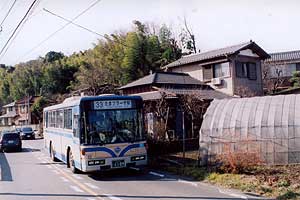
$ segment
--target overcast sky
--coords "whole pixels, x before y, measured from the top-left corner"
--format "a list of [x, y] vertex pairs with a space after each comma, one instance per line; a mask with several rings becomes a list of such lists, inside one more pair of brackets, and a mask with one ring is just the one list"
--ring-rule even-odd
[[[79, 18], [75, 22], [102, 34], [111, 33], [117, 30], [129, 30], [132, 26], [132, 20], [138, 20], [145, 22], [153, 22], [159, 24], [165, 23], [178, 31], [185, 15], [195, 35], [198, 47], [202, 52], [243, 42], [253, 40], [268, 52], [300, 50], [300, 30], [299, 26], [300, 16], [300, 1], [295, 0], [193, 0], [103, 0]], [[43, 56], [50, 50], [60, 51], [68, 55], [74, 52], [92, 47], [99, 37], [86, 31], [70, 25], [56, 34], [50, 39], [28, 54], [28, 52], [55, 31], [67, 23], [41, 10], [44, 8], [70, 19], [74, 17], [92, 4], [96, 0], [40, 0], [40, 2], [13, 42], [4, 56], [0, 58], [0, 63], [9, 64], [14, 64]], [[18, 0], [4, 24], [0, 33], [0, 49], [4, 45], [10, 35], [29, 7], [33, 0]], [[2, 20], [14, 0], [0, 0], [0, 22]]]

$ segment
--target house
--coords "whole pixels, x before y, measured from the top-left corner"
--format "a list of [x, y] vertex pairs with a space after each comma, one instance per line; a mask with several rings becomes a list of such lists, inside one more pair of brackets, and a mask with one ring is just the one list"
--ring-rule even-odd
[[262, 71], [261, 66], [261, 61], [270, 57], [268, 53], [267, 53], [253, 41], [248, 42], [228, 47], [206, 52], [185, 56], [163, 67], [164, 71], [175, 72], [180, 72], [187, 73], [192, 77], [209, 85], [216, 90], [231, 96], [237, 95], [240, 96], [246, 96], [263, 95]]
[[289, 81], [292, 76], [294, 71], [300, 71], [300, 51], [286, 51], [288, 52], [284, 52], [270, 53], [270, 58], [264, 60], [263, 64], [264, 84], [264, 88], [272, 87], [273, 84], [277, 84], [276, 88], [275, 89], [279, 90], [288, 88], [288, 87], [292, 86], [290, 81]]
[[37, 124], [38, 124], [38, 122], [32, 114], [31, 115], [30, 109], [32, 105], [33, 105], [35, 101], [38, 97], [39, 96], [30, 96], [28, 97], [24, 97], [24, 98], [19, 100], [15, 103], [17, 108], [16, 108], [18, 116], [15, 121], [16, 125]]
[[16, 109], [15, 102], [12, 102], [12, 103], [2, 106], [2, 109], [4, 114], [0, 116], [0, 125], [5, 126], [9, 126], [15, 124], [15, 120], [18, 115], [17, 114]]
[[38, 124], [38, 122], [36, 118], [32, 115], [29, 108], [33, 105], [38, 96], [29, 96], [31, 97], [26, 97], [20, 100], [12, 102], [12, 103], [2, 106], [2, 113], [4, 113], [4, 114], [0, 116], [0, 125], [2, 126], [21, 125], [34, 124]]
[[[122, 94], [127, 95], [138, 95], [142, 97], [144, 101], [144, 108], [147, 128], [149, 136], [157, 137], [160, 128], [167, 129], [162, 132], [162, 134], [168, 133], [168, 138], [178, 138], [183, 136], [183, 115], [185, 115], [186, 138], [193, 138], [197, 137], [202, 121], [202, 114], [197, 117], [192, 117], [189, 113], [183, 114], [182, 111], [182, 102], [180, 101], [180, 97], [190, 95], [197, 97], [199, 104], [203, 105], [203, 111], [207, 107], [212, 99], [219, 99], [228, 98], [229, 96], [223, 93], [216, 91], [208, 85], [184, 73], [174, 72], [155, 72], [119, 88]], [[159, 127], [159, 123], [155, 128], [155, 123], [164, 117], [163, 127]]]

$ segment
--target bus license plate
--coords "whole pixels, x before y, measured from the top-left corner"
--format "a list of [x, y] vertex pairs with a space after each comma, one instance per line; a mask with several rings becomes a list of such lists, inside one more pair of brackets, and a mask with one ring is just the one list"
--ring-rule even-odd
[[125, 167], [125, 161], [123, 160], [114, 160], [116, 161], [112, 161], [112, 167], [115, 168]]

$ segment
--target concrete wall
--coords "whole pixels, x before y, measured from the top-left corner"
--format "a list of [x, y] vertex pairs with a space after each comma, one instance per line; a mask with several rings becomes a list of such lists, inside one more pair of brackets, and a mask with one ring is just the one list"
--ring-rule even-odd
[[188, 74], [192, 77], [201, 81], [203, 81], [203, 70], [201, 65], [197, 64], [190, 64], [188, 65], [184, 65], [183, 67], [179, 67], [171, 68], [170, 71], [175, 72], [187, 73]]

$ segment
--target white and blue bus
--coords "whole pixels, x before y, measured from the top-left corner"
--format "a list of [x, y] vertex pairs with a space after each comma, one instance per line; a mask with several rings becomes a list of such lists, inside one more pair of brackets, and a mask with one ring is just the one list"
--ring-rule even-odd
[[146, 165], [147, 161], [146, 138], [143, 126], [142, 97], [133, 96], [102, 95], [104, 96], [97, 96], [73, 97], [66, 99], [63, 103], [51, 106], [44, 109], [44, 137], [45, 147], [49, 152], [52, 160], [60, 160], [67, 164], [75, 174], [78, 171], [88, 172], [118, 168], [135, 167]]

